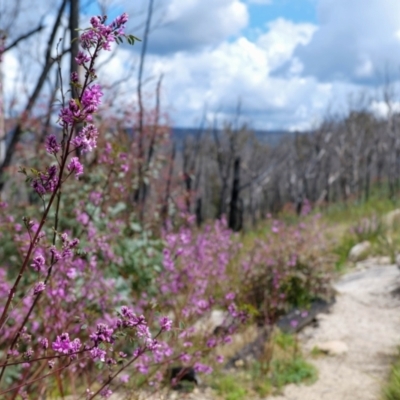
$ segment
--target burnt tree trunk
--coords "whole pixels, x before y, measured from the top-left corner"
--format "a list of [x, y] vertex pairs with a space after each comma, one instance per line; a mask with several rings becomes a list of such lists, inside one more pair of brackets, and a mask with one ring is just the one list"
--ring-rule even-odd
[[233, 180], [231, 198], [230, 204], [229, 223], [229, 228], [235, 231], [239, 231], [242, 229], [243, 221], [243, 211], [241, 206], [240, 195], [240, 157], [236, 157], [234, 162], [233, 175]]

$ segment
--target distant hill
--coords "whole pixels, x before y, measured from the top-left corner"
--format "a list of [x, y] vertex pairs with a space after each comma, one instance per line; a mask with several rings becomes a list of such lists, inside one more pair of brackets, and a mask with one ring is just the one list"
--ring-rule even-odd
[[[294, 135], [295, 133], [291, 131], [279, 130], [253, 130], [253, 131], [260, 142], [265, 143], [271, 145], [276, 145], [285, 137]], [[180, 148], [186, 136], [191, 136], [195, 137], [199, 130], [198, 128], [174, 127], [172, 129], [172, 137], [179, 149]], [[5, 140], [6, 140], [6, 147], [8, 147], [11, 141], [13, 134], [13, 129], [18, 121], [11, 119], [6, 119], [6, 130], [7, 132]], [[23, 141], [28, 143], [33, 140], [33, 136], [28, 134], [25, 132], [21, 139]], [[61, 129], [57, 124], [53, 128], [55, 133], [61, 134]], [[127, 135], [132, 138], [133, 132], [132, 128], [126, 128]]]
[[[279, 143], [284, 137], [294, 135], [294, 132], [281, 130], [254, 130], [255, 135], [261, 142], [266, 143], [271, 145], [275, 145]], [[194, 128], [174, 127], [172, 130], [172, 136], [178, 145], [182, 143], [186, 136], [196, 136], [199, 130], [198, 128]]]

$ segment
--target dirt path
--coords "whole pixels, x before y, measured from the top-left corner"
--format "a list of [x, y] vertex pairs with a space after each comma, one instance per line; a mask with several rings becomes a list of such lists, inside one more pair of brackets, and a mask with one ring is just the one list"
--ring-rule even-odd
[[284, 389], [284, 395], [271, 398], [276, 400], [379, 400], [381, 386], [387, 375], [389, 367], [397, 348], [400, 344], [400, 289], [396, 294], [392, 292], [400, 287], [400, 270], [395, 266], [369, 266], [365, 270], [347, 274], [335, 286], [338, 293], [336, 302], [333, 306], [330, 313], [318, 316], [319, 324], [317, 328], [307, 327], [300, 335], [300, 340], [306, 353], [310, 354], [311, 350], [318, 344], [333, 341], [339, 341], [341, 345], [347, 347], [347, 352], [334, 356], [322, 355], [315, 358], [310, 357], [310, 362], [314, 364], [319, 372], [319, 379], [311, 386], [298, 385], [290, 385]]

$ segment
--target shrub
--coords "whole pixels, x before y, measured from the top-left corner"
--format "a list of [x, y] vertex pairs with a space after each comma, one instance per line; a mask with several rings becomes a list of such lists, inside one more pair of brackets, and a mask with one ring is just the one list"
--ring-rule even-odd
[[294, 307], [307, 308], [314, 299], [331, 297], [330, 281], [334, 268], [334, 259], [330, 254], [328, 244], [318, 223], [318, 217], [314, 217], [307, 222], [301, 221], [293, 225], [289, 225], [277, 220], [272, 221], [271, 231], [264, 240], [257, 240], [243, 262], [243, 267], [241, 281], [243, 285], [242, 302], [257, 310], [257, 319], [260, 324], [273, 325], [280, 315]]

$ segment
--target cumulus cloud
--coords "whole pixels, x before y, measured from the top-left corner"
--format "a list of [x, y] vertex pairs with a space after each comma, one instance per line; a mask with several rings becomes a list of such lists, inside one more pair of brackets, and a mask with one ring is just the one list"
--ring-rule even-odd
[[[242, 101], [243, 111], [258, 128], [276, 128], [280, 126], [294, 129], [298, 119], [303, 125], [313, 111], [306, 111], [311, 107], [315, 107], [319, 110], [325, 102], [316, 99], [328, 96], [329, 91], [326, 85], [318, 85], [313, 78], [305, 79], [295, 75], [287, 79], [271, 76], [271, 72], [291, 60], [295, 48], [300, 44], [305, 44], [310, 40], [316, 28], [310, 24], [297, 24], [281, 19], [268, 24], [268, 31], [253, 42], [243, 36], [232, 42], [223, 42], [218, 46], [190, 56], [182, 52], [164, 60], [163, 64], [166, 71], [166, 88], [169, 99], [173, 99], [172, 109], [185, 110], [180, 117], [180, 124], [190, 124], [190, 119], [200, 114], [205, 102], [210, 110], [229, 110], [233, 116], [238, 99]], [[303, 104], [303, 111], [298, 107]]]
[[[263, 28], [259, 27], [248, 37], [250, 4], [261, 0], [155, 0], [156, 7], [145, 67], [144, 86], [146, 97], [153, 105], [156, 79], [163, 73], [162, 103], [175, 126], [191, 126], [201, 118], [204, 109], [228, 119], [234, 117], [237, 101], [241, 100], [243, 117], [254, 127], [260, 129], [304, 129], [317, 123], [324, 114], [328, 104], [347, 106], [347, 97], [350, 92], [358, 92], [366, 83], [373, 84], [379, 68], [385, 68], [390, 61], [397, 67], [397, 57], [400, 65], [400, 3], [396, 0], [369, 0], [367, 8], [363, 0], [318, 0], [319, 24], [297, 23], [281, 18], [271, 21]], [[122, 106], [131, 107], [135, 104], [137, 70], [130, 69], [133, 63], [137, 68], [138, 51], [142, 47], [139, 43], [132, 47], [119, 47], [117, 56], [108, 61], [99, 76], [105, 84], [124, 79], [116, 97]], [[38, 67], [33, 67], [34, 53], [28, 60], [32, 65], [27, 69], [18, 57], [5, 60], [6, 92], [21, 90], [20, 77], [15, 71], [27, 71], [34, 76]], [[148, 1], [129, 2], [125, 0], [113, 0], [132, 15], [136, 15], [127, 31], [141, 37], [140, 29], [133, 28], [139, 21], [143, 22]], [[37, 53], [37, 60], [41, 62], [46, 39], [41, 46], [31, 46]], [[381, 103], [373, 105], [376, 113], [383, 112]], [[108, 54], [98, 61], [107, 60]]]
[[[311, 24], [297, 24], [281, 19], [269, 23], [266, 32], [258, 36], [256, 40], [252, 41], [242, 36], [230, 41], [222, 41], [219, 45], [211, 46], [196, 52], [178, 52], [163, 55], [150, 54], [146, 62], [147, 75], [156, 77], [164, 73], [163, 104], [170, 113], [174, 124], [180, 126], [191, 126], [200, 118], [205, 107], [211, 112], [218, 112], [226, 118], [233, 118], [237, 103], [240, 98], [244, 117], [257, 129], [300, 129], [316, 121], [317, 115], [323, 112], [332, 90], [329, 84], [318, 83], [314, 78], [305, 78], [300, 76], [300, 68], [294, 68], [290, 77], [271, 76], [272, 72], [291, 60], [297, 46], [307, 44], [317, 28]], [[117, 65], [108, 71], [121, 70]], [[146, 86], [150, 92], [152, 86]]]
[[387, 102], [380, 100], [373, 100], [370, 106], [370, 110], [378, 117], [383, 118], [387, 118], [391, 111], [391, 113], [399, 113], [400, 111], [400, 102], [392, 102], [389, 108], [389, 104]]
[[331, 81], [336, 80], [361, 83], [362, 84], [375, 84], [382, 81], [382, 72], [387, 69], [395, 71], [400, 64], [400, 2], [396, 0], [347, 0], [319, 0], [318, 9], [319, 28], [307, 46], [299, 47], [295, 54], [301, 61], [304, 67], [304, 72], [317, 78], [322, 81]]
[[[206, 47], [210, 45], [216, 45], [225, 40], [239, 34], [241, 30], [248, 25], [249, 17], [248, 10], [245, 4], [239, 0], [168, 0], [161, 3], [156, 10], [153, 18], [155, 27], [151, 35], [149, 42], [149, 52], [159, 54], [170, 54], [179, 51], [195, 51]], [[129, 13], [133, 15], [137, 13], [137, 6], [133, 3], [126, 5]], [[137, 22], [134, 20], [131, 27]]]
[[282, 18], [280, 18], [271, 22], [267, 25], [268, 29], [267, 33], [261, 35], [257, 41], [257, 45], [265, 52], [270, 65], [270, 70], [272, 71], [282, 66], [288, 62], [296, 62], [296, 60], [293, 56], [294, 50], [299, 46], [303, 46], [309, 43], [317, 29], [315, 25], [306, 23], [296, 24]]

